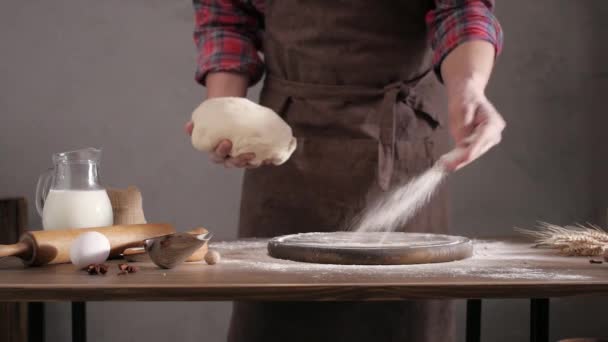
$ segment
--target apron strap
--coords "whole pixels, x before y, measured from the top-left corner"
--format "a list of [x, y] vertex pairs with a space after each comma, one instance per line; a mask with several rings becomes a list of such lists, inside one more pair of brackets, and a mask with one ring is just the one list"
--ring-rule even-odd
[[[264, 85], [268, 90], [296, 98], [313, 99], [326, 99], [330, 98], [351, 99], [358, 99], [363, 97], [372, 98], [382, 96], [388, 87], [383, 88], [351, 85], [338, 85], [316, 84], [298, 82], [287, 80], [271, 75], [267, 75]], [[389, 87], [394, 87], [393, 83]]]
[[396, 144], [397, 102], [403, 101], [409, 105], [417, 101], [414, 94], [413, 88], [425, 74], [411, 81], [404, 82], [400, 81], [392, 83], [382, 88], [346, 85], [329, 85], [301, 83], [282, 79], [269, 75], [265, 82], [265, 87], [270, 91], [280, 93], [289, 97], [309, 99], [337, 98], [344, 99], [359, 99], [367, 97], [371, 99], [382, 98], [376, 112], [378, 113], [378, 184], [385, 191], [389, 189], [392, 177], [394, 166]]
[[381, 188], [386, 191], [389, 188], [394, 168], [394, 164], [396, 144], [396, 103], [400, 94], [400, 88], [394, 87], [385, 91], [379, 110], [379, 134], [378, 157], [378, 181]]
[[379, 109], [379, 139], [378, 162], [378, 178], [379, 186], [385, 191], [389, 189], [392, 178], [396, 153], [396, 132], [398, 112], [397, 111], [397, 102], [404, 102], [410, 106], [417, 101], [413, 87], [417, 83], [411, 83], [397, 82], [384, 87], [384, 96]]

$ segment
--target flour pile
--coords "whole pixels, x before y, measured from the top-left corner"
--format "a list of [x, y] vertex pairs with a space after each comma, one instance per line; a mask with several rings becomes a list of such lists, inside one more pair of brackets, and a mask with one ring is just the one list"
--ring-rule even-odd
[[349, 230], [357, 232], [391, 232], [404, 225], [423, 207], [427, 204], [436, 190], [448, 174], [441, 163], [436, 163], [434, 166], [420, 175], [389, 193], [381, 197], [374, 203], [366, 208], [352, 223]]

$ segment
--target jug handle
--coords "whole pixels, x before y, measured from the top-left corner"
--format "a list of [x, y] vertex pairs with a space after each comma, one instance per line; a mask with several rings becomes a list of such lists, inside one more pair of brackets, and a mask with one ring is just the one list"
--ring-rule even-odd
[[39, 178], [37, 183], [35, 203], [38, 214], [42, 217], [43, 208], [45, 203], [46, 198], [50, 189], [51, 181], [53, 174], [53, 168], [50, 168], [42, 174]]

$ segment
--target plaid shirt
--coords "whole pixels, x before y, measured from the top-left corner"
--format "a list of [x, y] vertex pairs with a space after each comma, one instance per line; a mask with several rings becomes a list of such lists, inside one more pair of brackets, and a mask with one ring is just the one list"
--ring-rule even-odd
[[[262, 77], [264, 70], [263, 62], [258, 52], [261, 48], [260, 31], [262, 23], [262, 13], [264, 13], [264, 0], [193, 0], [195, 12], [195, 24], [194, 39], [198, 49], [196, 80], [203, 85], [208, 72], [229, 71], [247, 74], [253, 85]], [[431, 45], [434, 51], [434, 63], [437, 70], [445, 57], [455, 48], [466, 41], [477, 40], [484, 40], [494, 44], [497, 56], [502, 47], [502, 30], [499, 23], [493, 14], [494, 0], [435, 0], [436, 7], [427, 13], [426, 18]]]

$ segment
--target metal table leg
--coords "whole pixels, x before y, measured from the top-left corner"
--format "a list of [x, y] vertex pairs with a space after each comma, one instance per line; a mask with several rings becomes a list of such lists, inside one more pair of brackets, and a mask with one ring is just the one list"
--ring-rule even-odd
[[72, 342], [86, 342], [86, 302], [72, 302]]
[[530, 342], [549, 342], [549, 298], [531, 298], [530, 315]]
[[45, 342], [45, 330], [44, 303], [40, 302], [31, 302], [27, 304], [28, 306], [27, 313], [28, 317], [27, 321], [28, 329], [28, 342]]
[[466, 322], [466, 342], [481, 342], [481, 321], [482, 299], [467, 299]]

